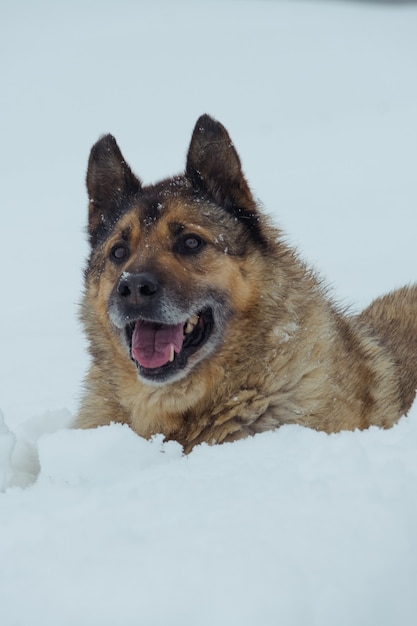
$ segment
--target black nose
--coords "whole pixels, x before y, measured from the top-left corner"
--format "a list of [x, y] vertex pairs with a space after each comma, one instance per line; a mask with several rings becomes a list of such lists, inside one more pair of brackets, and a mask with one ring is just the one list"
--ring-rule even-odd
[[155, 276], [148, 272], [141, 273], [123, 273], [118, 284], [117, 291], [121, 297], [127, 300], [136, 300], [154, 296], [159, 291], [159, 285]]

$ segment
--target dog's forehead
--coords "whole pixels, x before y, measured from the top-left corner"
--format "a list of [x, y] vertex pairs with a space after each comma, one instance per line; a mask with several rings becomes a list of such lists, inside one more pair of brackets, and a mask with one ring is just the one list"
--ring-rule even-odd
[[157, 186], [143, 189], [145, 191], [136, 197], [129, 211], [129, 217], [134, 219], [142, 232], [149, 234], [153, 231], [163, 229], [175, 236], [182, 230], [193, 225], [212, 228], [223, 227], [228, 221], [233, 221], [225, 211], [205, 198], [196, 194], [186, 186], [182, 187], [179, 183], [177, 187]]

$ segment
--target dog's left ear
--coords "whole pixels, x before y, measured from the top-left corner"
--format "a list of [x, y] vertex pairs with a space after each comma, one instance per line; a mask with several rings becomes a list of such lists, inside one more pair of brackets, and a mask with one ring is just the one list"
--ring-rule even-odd
[[125, 161], [114, 137], [109, 134], [100, 138], [91, 150], [89, 160], [86, 180], [89, 199], [89, 228], [90, 240], [93, 246], [100, 236], [105, 234], [110, 230], [122, 213], [127, 200], [138, 192], [141, 188], [141, 183], [132, 172], [129, 166]]
[[198, 119], [194, 129], [187, 157], [186, 174], [191, 181], [194, 187], [199, 188], [208, 194], [219, 204], [229, 211], [237, 210], [254, 212], [256, 208], [251, 192], [242, 171], [240, 159], [235, 149], [227, 131], [223, 125], [208, 115], [203, 115]]

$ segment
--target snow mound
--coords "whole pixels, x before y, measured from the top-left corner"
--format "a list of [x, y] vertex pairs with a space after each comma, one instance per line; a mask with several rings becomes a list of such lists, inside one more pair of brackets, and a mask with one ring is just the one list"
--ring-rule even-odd
[[39, 439], [49, 433], [54, 433], [62, 429], [67, 428], [72, 424], [73, 418], [70, 412], [65, 409], [58, 411], [47, 411], [40, 415], [24, 421], [15, 428], [15, 439], [13, 451], [9, 460], [10, 465], [9, 470], [9, 482], [10, 486], [26, 487], [34, 483], [39, 475], [40, 467], [39, 460], [38, 443]]
[[[39, 615], [37, 623], [90, 626], [181, 623], [186, 626], [241, 625], [289, 625], [414, 624], [417, 602], [415, 591], [417, 544], [417, 408], [387, 432], [373, 427], [366, 431], [344, 432], [330, 436], [297, 426], [288, 426], [234, 443], [217, 446], [200, 445], [187, 457], [176, 442], [164, 443], [160, 435], [146, 442], [124, 425], [115, 424], [92, 430], [71, 430], [64, 426], [71, 416], [66, 412], [49, 413], [22, 426], [19, 437], [32, 444], [28, 457], [32, 458], [35, 449], [39, 476], [29, 489], [9, 488], [0, 501], [2, 525], [0, 555], [11, 566], [0, 572], [0, 604], [5, 615], [14, 617], [5, 624], [27, 624], [30, 615]], [[1, 435], [8, 437], [10, 458], [10, 434], [3, 428]], [[22, 466], [25, 457], [21, 446], [20, 461]], [[40, 433], [42, 424], [49, 432]]]
[[150, 442], [138, 437], [127, 425], [113, 424], [93, 430], [69, 430], [43, 436], [38, 443], [40, 472], [39, 481], [75, 486], [90, 485], [115, 485], [132, 477], [138, 477], [142, 471], [157, 465], [163, 465], [171, 463], [182, 456], [182, 447], [173, 441], [164, 443], [162, 435], [154, 437]]

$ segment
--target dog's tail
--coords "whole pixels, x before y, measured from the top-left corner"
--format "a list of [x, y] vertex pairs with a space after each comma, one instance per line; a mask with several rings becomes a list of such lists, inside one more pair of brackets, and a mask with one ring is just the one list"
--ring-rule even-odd
[[403, 414], [409, 410], [415, 398], [417, 387], [417, 285], [410, 287], [405, 287], [377, 299], [359, 315], [359, 319], [367, 325], [378, 337], [381, 343], [392, 356], [398, 370], [401, 410]]

